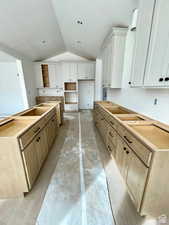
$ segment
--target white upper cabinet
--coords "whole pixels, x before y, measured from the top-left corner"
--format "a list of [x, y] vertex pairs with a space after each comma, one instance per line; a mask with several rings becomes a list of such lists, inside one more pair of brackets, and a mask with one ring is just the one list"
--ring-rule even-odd
[[147, 63], [147, 68], [146, 66], [144, 85], [147, 86], [169, 86], [169, 28], [168, 24], [169, 8], [169, 1], [165, 0], [157, 0], [156, 3], [153, 20], [151, 36], [149, 49]]
[[48, 66], [49, 78], [49, 82], [50, 88], [56, 88], [57, 81], [56, 78], [56, 65], [54, 64], [49, 64]]
[[62, 66], [63, 76], [64, 82], [76, 82], [77, 80], [77, 63], [68, 62], [64, 62], [63, 64], [62, 62]]
[[123, 69], [124, 57], [125, 49], [125, 45], [127, 30], [126, 28], [113, 28], [111, 33], [105, 40], [101, 51], [102, 65], [103, 63], [102, 71], [103, 83], [103, 87], [117, 88], [121, 88]]
[[91, 62], [78, 62], [77, 67], [77, 71], [78, 79], [80, 80], [91, 79], [95, 79], [95, 63]]
[[149, 87], [165, 87], [169, 86], [169, 28], [168, 23], [169, 5], [169, 1], [161, 0], [141, 0], [139, 7], [138, 20], [136, 30], [136, 40], [134, 51], [133, 60], [133, 64], [131, 80], [131, 86], [136, 87], [140, 86]]

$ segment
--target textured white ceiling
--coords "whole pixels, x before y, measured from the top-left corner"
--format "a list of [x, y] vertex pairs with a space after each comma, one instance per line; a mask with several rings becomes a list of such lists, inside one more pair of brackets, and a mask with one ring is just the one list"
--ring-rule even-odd
[[[66, 51], [72, 52], [80, 56], [93, 59], [97, 56], [100, 47], [105, 36], [112, 26], [129, 26], [132, 11], [137, 5], [138, 0], [70, 0], [72, 1], [64, 0], [11, 0], [6, 0], [1, 2], [0, 11], [0, 48], [5, 46], [13, 51], [26, 56], [34, 60], [42, 60], [62, 53]], [[79, 19], [85, 23], [83, 25], [79, 25], [75, 22]], [[44, 39], [46, 43], [41, 43]], [[81, 41], [80, 45], [77, 41]]]
[[[8, 47], [17, 51], [18, 52], [27, 56], [33, 60], [43, 59], [54, 55], [59, 54], [65, 51], [65, 47], [56, 18], [52, 5], [50, 0], [6, 0], [1, 2], [0, 11], [0, 43]], [[42, 40], [46, 40], [46, 44], [42, 44]]]
[[11, 56], [7, 54], [2, 51], [0, 51], [0, 62], [16, 62], [16, 58]]

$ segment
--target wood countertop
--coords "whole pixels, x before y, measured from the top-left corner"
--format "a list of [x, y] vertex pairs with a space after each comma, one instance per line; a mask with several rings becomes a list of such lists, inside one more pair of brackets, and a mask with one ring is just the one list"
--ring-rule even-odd
[[19, 136], [35, 125], [37, 123], [43, 118], [49, 114], [52, 110], [55, 110], [56, 105], [60, 104], [59, 100], [58, 102], [47, 103], [47, 105], [46, 106], [42, 104], [34, 106], [29, 109], [23, 111], [9, 117], [4, 120], [0, 121], [0, 138], [15, 137], [15, 138]]
[[136, 138], [143, 144], [151, 151], [169, 151], [169, 126], [158, 121], [154, 120], [139, 113], [130, 110], [120, 105], [112, 103], [113, 102], [96, 102], [99, 106], [107, 112], [112, 117], [116, 120], [120, 127], [121, 126], [125, 131], [125, 129]]

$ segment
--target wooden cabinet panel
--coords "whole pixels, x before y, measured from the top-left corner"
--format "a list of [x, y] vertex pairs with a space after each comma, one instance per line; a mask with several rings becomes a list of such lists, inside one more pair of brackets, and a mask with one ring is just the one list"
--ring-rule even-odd
[[30, 190], [39, 172], [40, 167], [37, 153], [36, 148], [37, 150], [37, 139], [36, 139], [22, 152], [24, 163], [25, 161], [25, 166], [28, 182]]
[[128, 169], [129, 161], [129, 157], [128, 157], [131, 150], [128, 147], [125, 143], [121, 138], [120, 136], [117, 136], [117, 141], [116, 158], [117, 164], [122, 175], [125, 181], [126, 179]]
[[36, 140], [36, 148], [38, 160], [40, 167], [41, 167], [46, 157], [48, 152], [48, 148], [47, 139], [46, 129], [44, 129], [37, 135]]
[[147, 178], [148, 170], [148, 169], [139, 159], [132, 151], [130, 151], [129, 155], [129, 161], [127, 177], [126, 182], [130, 192], [131, 196], [134, 201], [137, 208], [137, 210], [139, 210], [143, 196], [143, 194]]
[[49, 122], [46, 128], [47, 136], [48, 147], [51, 148], [52, 145], [56, 136], [57, 130], [57, 121], [55, 115]]

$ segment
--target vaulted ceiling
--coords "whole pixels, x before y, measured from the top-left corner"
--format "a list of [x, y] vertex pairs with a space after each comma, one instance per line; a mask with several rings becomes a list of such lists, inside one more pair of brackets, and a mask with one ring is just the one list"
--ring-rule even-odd
[[138, 0], [70, 0], [72, 1], [64, 0], [15, 0], [6, 0], [1, 2], [0, 13], [0, 49], [5, 49], [5, 47], [21, 55], [28, 57], [32, 60], [42, 60], [67, 51], [72, 52], [80, 56], [93, 59], [97, 56], [101, 45], [105, 36], [112, 26], [123, 26], [125, 27], [129, 25], [131, 20], [132, 10], [137, 7]]

